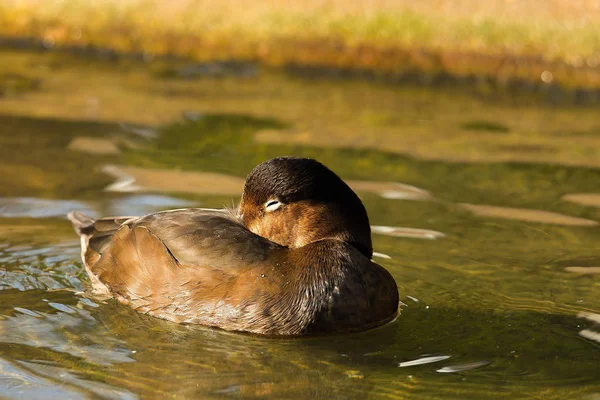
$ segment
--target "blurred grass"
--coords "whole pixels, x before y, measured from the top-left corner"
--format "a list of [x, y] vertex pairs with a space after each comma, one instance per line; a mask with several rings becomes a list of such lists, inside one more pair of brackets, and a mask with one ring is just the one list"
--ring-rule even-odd
[[514, 80], [573, 87], [600, 88], [600, 3], [595, 1], [543, 0], [522, 1], [428, 0], [420, 2], [381, 0], [368, 1], [310, 0], [306, 1], [258, 0], [247, 6], [234, 1], [178, 0], [163, 2], [156, 0], [102, 0], [91, 2], [80, 0], [47, 1], [41, 0], [0, 0], [0, 35], [11, 38], [40, 39], [46, 47], [73, 46], [105, 48], [125, 53], [134, 52], [148, 56], [169, 54], [201, 60], [212, 59], [258, 60], [268, 65], [278, 66], [292, 64], [313, 67], [332, 67], [402, 75], [417, 71], [432, 75], [447, 74], [458, 77], [473, 76], [490, 76], [503, 84]]

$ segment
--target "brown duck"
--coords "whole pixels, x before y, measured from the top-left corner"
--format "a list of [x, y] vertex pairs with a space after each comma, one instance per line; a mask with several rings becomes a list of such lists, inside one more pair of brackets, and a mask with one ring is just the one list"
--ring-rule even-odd
[[118, 217], [95, 220], [75, 211], [68, 216], [81, 237], [83, 262], [91, 279], [93, 293], [112, 297], [142, 313], [179, 323], [208, 325], [228, 330], [273, 335], [301, 335], [365, 330], [385, 323], [397, 316], [399, 299], [396, 282], [386, 270], [372, 261], [372, 244], [368, 216], [360, 199], [336, 174], [314, 159], [279, 157], [258, 165], [247, 177], [238, 210], [182, 209], [160, 212], [140, 217]]

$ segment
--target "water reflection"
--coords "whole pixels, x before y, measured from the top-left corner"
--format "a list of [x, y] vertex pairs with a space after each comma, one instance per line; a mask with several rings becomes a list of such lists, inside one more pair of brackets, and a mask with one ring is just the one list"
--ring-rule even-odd
[[565, 215], [553, 212], [538, 210], [503, 207], [483, 205], [468, 204], [464, 203], [458, 205], [480, 216], [496, 218], [511, 219], [529, 222], [574, 226], [596, 226], [600, 225], [597, 221]]
[[45, 289], [54, 290], [68, 288], [81, 290], [83, 286], [82, 281], [85, 281], [85, 274], [79, 265], [74, 262], [80, 254], [76, 247], [77, 241], [73, 240], [62, 244], [50, 246], [10, 245], [0, 250], [0, 290], [13, 289], [22, 290]]
[[433, 363], [445, 360], [450, 358], [452, 356], [445, 355], [441, 355], [443, 356], [427, 356], [418, 358], [414, 360], [406, 361], [402, 362], [397, 365], [400, 367], [407, 367], [426, 364]]
[[82, 302], [70, 291], [45, 292], [41, 291], [18, 291], [4, 290], [0, 295], [4, 304], [21, 304], [9, 310], [2, 306], [2, 319], [1, 323], [3, 335], [2, 342], [6, 344], [12, 344], [11, 348], [37, 347], [42, 354], [46, 349], [59, 353], [81, 359], [89, 363], [108, 366], [115, 363], [132, 362], [131, 351], [124, 348], [122, 342], [111, 337], [109, 333], [104, 330], [96, 331], [95, 326], [97, 322], [89, 311], [97, 308]]
[[587, 339], [592, 340], [600, 344], [600, 314], [593, 313], [589, 312], [582, 312], [578, 314], [578, 317], [587, 319], [595, 324], [595, 329], [584, 329], [579, 332], [580, 336], [581, 336]]
[[600, 193], [574, 193], [572, 194], [567, 194], [562, 197], [562, 201], [563, 200], [587, 206], [600, 207]]
[[117, 154], [120, 152], [116, 144], [110, 139], [78, 136], [80, 137], [76, 137], [68, 144], [67, 149], [80, 152], [93, 154], [112, 155]]
[[56, 380], [45, 379], [40, 376], [21, 366], [19, 362], [10, 362], [0, 357], [0, 390], [5, 398], [24, 399], [43, 399], [51, 397], [71, 400], [86, 399], [85, 394], [75, 390], [70, 390], [62, 384], [57, 384]]
[[[230, 395], [247, 397], [310, 398], [363, 398], [368, 395], [385, 395], [404, 396], [415, 390], [425, 393], [443, 383], [434, 374], [457, 373], [469, 376], [469, 382], [491, 382], [499, 377], [528, 393], [538, 391], [551, 381], [576, 391], [577, 385], [598, 385], [596, 364], [600, 361], [600, 350], [579, 337], [582, 320], [572, 317], [523, 312], [510, 314], [410, 305], [396, 321], [373, 331], [352, 335], [303, 339], [268, 339], [198, 327], [177, 325], [141, 315], [113, 302], [91, 306], [71, 291], [37, 291], [0, 291], [1, 362], [13, 380], [0, 380], [2, 392], [10, 394], [16, 379], [29, 382], [32, 390], [51, 387], [47, 380], [63, 382], [61, 395], [94, 394], [101, 396], [133, 398], [132, 392], [144, 396], [178, 395], [185, 398]], [[483, 392], [476, 386], [455, 387], [455, 394], [449, 397], [472, 396], [479, 398], [496, 398], [494, 393]], [[538, 326], [550, 327], [549, 331], [539, 331]], [[411, 383], [410, 387], [402, 386], [402, 382]], [[528, 384], [522, 385], [525, 376]]]
[[118, 179], [104, 190], [116, 192], [127, 192], [150, 191], [220, 195], [231, 195], [236, 196], [241, 194], [244, 184], [244, 179], [230, 175], [215, 173], [195, 171], [177, 171], [165, 169], [154, 169], [126, 166], [107, 165], [102, 168], [103, 172]]
[[444, 373], [455, 373], [467, 371], [477, 368], [483, 367], [491, 363], [488, 361], [478, 361], [462, 364], [447, 366], [439, 369], [435, 372]]
[[600, 267], [592, 267], [574, 266], [570, 266], [565, 268], [566, 271], [576, 273], [576, 274], [591, 275], [600, 274]]
[[441, 232], [431, 230], [414, 228], [384, 226], [374, 225], [370, 228], [372, 229], [372, 233], [396, 237], [414, 238], [427, 239], [432, 240], [442, 238], [446, 236]]
[[[589, 332], [597, 334], [595, 314], [587, 313], [579, 318], [534, 311], [489, 311], [441, 306], [409, 301], [396, 321], [373, 331], [338, 337], [274, 340], [198, 327], [177, 325], [141, 315], [114, 302], [101, 303], [72, 292], [75, 283], [62, 280], [61, 290], [0, 290], [0, 356], [3, 367], [14, 378], [0, 382], [3, 392], [13, 397], [34, 395], [62, 382], [49, 392], [68, 398], [80, 398], [82, 394], [116, 398], [138, 395], [147, 396], [217, 397], [222, 396], [297, 398], [360, 398], [385, 395], [404, 396], [418, 389], [423, 395], [444, 392], [446, 398], [497, 398], [483, 388], [500, 378], [525, 393], [535, 393], [550, 382], [563, 385], [562, 393], [579, 393], [579, 386], [598, 391], [596, 366], [600, 359], [600, 349], [591, 345], [595, 339]], [[9, 271], [24, 270], [32, 286], [44, 289], [48, 269], [58, 275], [67, 266], [85, 282], [80, 265], [72, 265], [78, 254], [77, 243], [71, 242], [59, 247], [8, 246], [4, 250], [3, 267]], [[468, 374], [471, 384], [454, 388], [453, 393], [446, 393], [436, 373]], [[13, 391], [19, 384], [27, 382], [28, 391]], [[396, 270], [395, 275], [401, 285], [407, 277]], [[520, 384], [526, 375], [528, 384]]]
[[198, 206], [199, 202], [190, 201], [170, 196], [155, 194], [145, 194], [141, 195], [135, 195], [125, 196], [109, 200], [103, 206], [105, 215], [111, 215], [115, 216], [124, 215], [131, 215], [135, 216], [149, 214], [149, 213], [171, 208], [178, 208]]
[[[190, 193], [204, 195], [223, 195], [240, 196], [244, 186], [244, 179], [240, 177], [219, 173], [199, 171], [181, 171], [166, 169], [144, 168], [129, 166], [106, 165], [102, 167], [102, 171], [117, 180], [105, 188], [106, 191], [115, 192], [141, 192], [150, 191], [163, 192]], [[433, 200], [432, 195], [427, 191], [411, 185], [394, 182], [347, 180], [348, 185], [354, 190], [360, 193], [370, 192], [376, 194], [385, 199], [402, 200]]]
[[0, 197], [0, 217], [9, 218], [27, 217], [34, 218], [63, 217], [71, 210], [76, 209], [80, 210], [94, 216], [97, 216], [96, 212], [87, 204], [83, 202], [74, 200], [54, 200], [24, 197]]
[[77, 210], [96, 218], [102, 215], [142, 215], [169, 208], [191, 207], [200, 203], [159, 194], [143, 194], [138, 195], [121, 196], [93, 202], [86, 202], [74, 200], [56, 200], [19, 197], [14, 198], [10, 197], [0, 198], [0, 218], [49, 218], [56, 217], [64, 219], [70, 211]]

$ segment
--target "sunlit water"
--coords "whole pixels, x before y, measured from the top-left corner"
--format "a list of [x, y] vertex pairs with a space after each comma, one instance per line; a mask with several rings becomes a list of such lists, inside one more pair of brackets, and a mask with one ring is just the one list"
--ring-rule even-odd
[[[0, 397], [29, 399], [134, 398], [417, 398], [434, 399], [561, 398], [600, 399], [600, 222], [600, 205], [592, 194], [599, 191], [599, 170], [543, 164], [457, 164], [446, 161], [421, 161], [399, 155], [392, 142], [408, 138], [391, 135], [389, 153], [357, 142], [358, 149], [319, 147], [326, 143], [299, 143], [297, 131], [291, 145], [283, 139], [298, 123], [296, 119], [318, 120], [331, 135], [351, 124], [356, 109], [376, 107], [379, 90], [390, 99], [390, 89], [360, 83], [308, 81], [266, 75], [250, 83], [247, 76], [187, 81], [170, 80], [148, 71], [135, 78], [124, 78], [132, 66], [92, 66], [74, 59], [72, 68], [47, 56], [9, 53], [1, 56], [23, 70], [22, 75], [42, 83], [5, 90], [0, 102], [0, 341]], [[157, 210], [189, 206], [218, 207], [238, 199], [240, 179], [255, 163], [282, 153], [318, 157], [348, 180], [363, 198], [373, 225], [376, 260], [393, 274], [401, 292], [402, 312], [396, 321], [369, 332], [341, 336], [298, 339], [269, 339], [193, 326], [180, 326], [138, 314], [123, 306], [86, 297], [87, 279], [79, 258], [79, 242], [63, 215], [74, 208], [96, 215], [139, 215]], [[396, 88], [397, 104], [418, 98], [397, 114], [398, 127], [417, 115], [454, 113], [455, 104], [442, 109], [434, 91]], [[520, 108], [490, 104], [491, 114], [503, 120], [466, 125], [492, 137], [490, 146], [508, 142], [499, 126], [522, 117]], [[224, 95], [213, 107], [202, 107], [202, 93], [230, 92], [235, 82], [256, 94], [251, 104]], [[269, 102], [272, 78], [288, 93], [295, 115], [282, 113]], [[330, 98], [341, 92], [330, 119], [324, 109], [312, 110], [303, 88]], [[129, 102], [159, 103], [146, 110], [168, 120], [163, 126], [140, 126], [148, 117], [135, 118], [138, 111]], [[572, 120], [574, 131], [596, 132], [592, 122], [597, 110], [587, 109]], [[543, 133], [553, 127], [544, 121], [562, 110], [540, 105], [537, 129]], [[111, 85], [123, 91], [117, 106], [96, 100]], [[419, 132], [428, 129], [430, 137], [445, 135], [437, 123], [419, 122]], [[86, 86], [88, 101], [80, 102], [84, 96], [77, 83]], [[170, 98], [180, 107], [164, 111]], [[212, 179], [209, 189], [194, 187]], [[265, 140], [280, 134], [283, 140]], [[393, 135], [394, 124], [385, 127]]]

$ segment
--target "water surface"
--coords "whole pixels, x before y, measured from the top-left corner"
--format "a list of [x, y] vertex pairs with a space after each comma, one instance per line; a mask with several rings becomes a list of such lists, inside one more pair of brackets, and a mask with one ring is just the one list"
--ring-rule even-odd
[[[44, 54], [0, 52], [0, 57], [12, 75], [0, 103], [0, 395], [9, 398], [315, 398], [417, 398], [432, 399], [563, 398], [598, 399], [600, 395], [600, 249], [600, 206], [595, 201], [600, 174], [594, 167], [598, 132], [597, 109], [559, 108], [521, 98], [508, 101], [407, 87], [342, 81], [327, 82], [259, 71], [250, 76], [177, 78], [164, 76], [164, 65], [95, 61]], [[237, 201], [235, 191], [244, 175], [260, 161], [285, 153], [319, 158], [351, 183], [363, 198], [373, 224], [376, 259], [394, 275], [401, 293], [402, 313], [396, 321], [372, 331], [344, 336], [301, 339], [269, 339], [199, 327], [177, 325], [140, 315], [112, 301], [102, 302], [86, 297], [87, 280], [79, 258], [79, 242], [63, 215], [73, 207], [95, 215], [138, 215], [162, 209], [190, 206], [217, 207]], [[213, 178], [212, 189], [194, 187]], [[577, 143], [566, 149], [567, 135]]]

